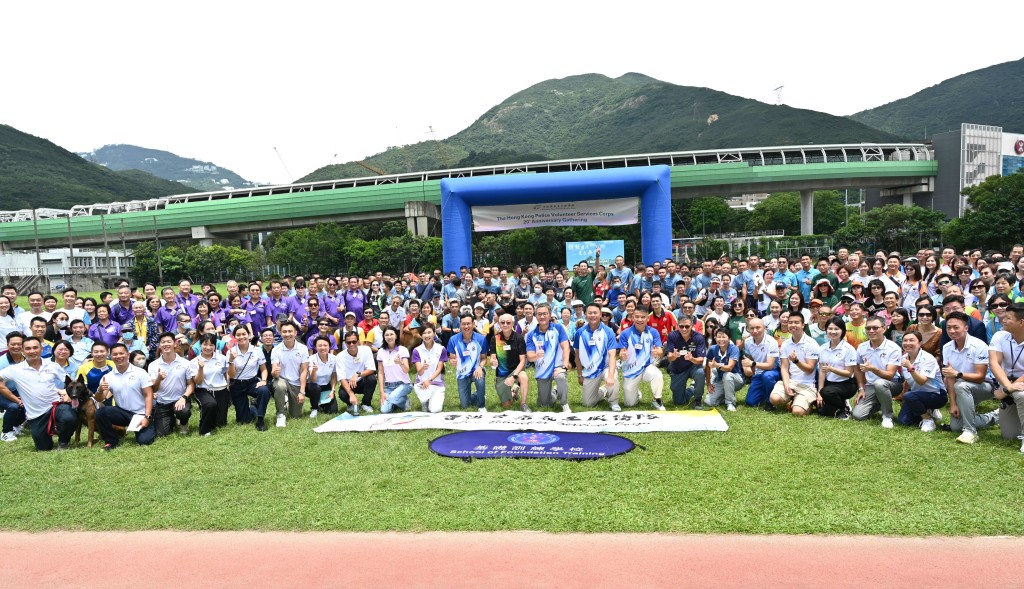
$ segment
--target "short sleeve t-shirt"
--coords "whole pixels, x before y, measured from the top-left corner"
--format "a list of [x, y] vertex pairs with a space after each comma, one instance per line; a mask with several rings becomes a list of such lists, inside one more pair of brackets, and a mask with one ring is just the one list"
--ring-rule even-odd
[[[661, 347], [660, 335], [650, 329], [645, 329], [642, 333], [636, 330], [634, 326], [630, 326], [619, 335], [618, 343], [622, 359], [622, 373], [624, 378], [633, 378], [640, 375], [652, 361], [652, 352], [655, 347]], [[657, 343], [654, 342], [657, 337]]]
[[410, 383], [409, 374], [402, 365], [402, 360], [410, 358], [410, 354], [404, 346], [396, 345], [394, 349], [381, 348], [377, 354], [377, 361], [383, 370], [384, 382], [395, 382]]
[[[819, 357], [819, 346], [807, 335], [801, 337], [799, 342], [794, 342], [791, 338], [783, 342], [780, 351], [781, 357], [786, 358], [792, 353], [795, 352], [799, 361], [804, 362], [808, 360], [817, 360]], [[795, 362], [789, 362], [789, 377], [792, 382], [814, 386], [815, 384], [815, 374], [813, 371], [809, 374], [798, 367]]]
[[534, 361], [535, 375], [536, 379], [548, 379], [553, 378], [555, 369], [564, 365], [569, 359], [562, 357], [561, 342], [568, 342], [568, 335], [562, 326], [551, 322], [546, 330], [541, 331], [538, 325], [525, 336], [527, 352], [544, 352]]
[[576, 330], [573, 346], [577, 351], [577, 357], [581, 363], [583, 378], [598, 378], [606, 369], [609, 350], [618, 349], [618, 341], [613, 331], [606, 325], [600, 324], [597, 330], [592, 330], [589, 323]]
[[[435, 342], [429, 350], [425, 344], [421, 344], [414, 349], [411, 358], [414, 363], [425, 363], [425, 368], [421, 375], [417, 376], [416, 382], [419, 383], [432, 376], [437, 369], [438, 363], [442, 364], [448, 361], [448, 352], [446, 348]], [[442, 370], [430, 384], [437, 386], [444, 387], [444, 374]]]
[[296, 342], [292, 348], [288, 348], [283, 342], [275, 346], [271, 354], [271, 364], [280, 364], [281, 368], [280, 377], [293, 386], [300, 386], [299, 378], [302, 364], [308, 364], [309, 355], [308, 348], [300, 343]]
[[453, 336], [449, 341], [447, 346], [449, 354], [453, 355], [457, 358], [456, 371], [456, 378], [469, 378], [479, 365], [488, 348], [486, 338], [481, 334], [474, 332], [470, 341], [466, 342], [464, 337], [461, 333]]
[[507, 339], [500, 329], [495, 334], [491, 341], [490, 348], [490, 354], [495, 356], [498, 364], [496, 370], [497, 377], [503, 378], [509, 376], [514, 369], [518, 367], [522, 357], [526, 355], [526, 346], [525, 341], [521, 335], [513, 330]]
[[[829, 366], [841, 369], [846, 369], [857, 365], [857, 351], [843, 338], [835, 348], [831, 347], [831, 341], [819, 347], [819, 368], [825, 366]], [[841, 382], [849, 379], [830, 372], [825, 375], [828, 382]]]

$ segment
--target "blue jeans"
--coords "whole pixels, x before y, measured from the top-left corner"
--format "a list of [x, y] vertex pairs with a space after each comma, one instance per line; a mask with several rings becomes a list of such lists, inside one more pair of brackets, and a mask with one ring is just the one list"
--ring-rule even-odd
[[[265, 417], [271, 394], [269, 386], [257, 387], [258, 377], [246, 381], [236, 380], [232, 381], [229, 389], [232, 403], [235, 409], [236, 422], [246, 424], [258, 417]], [[249, 397], [254, 397], [256, 414], [251, 411]]]
[[412, 390], [412, 384], [400, 381], [384, 383], [384, 391], [387, 396], [387, 400], [381, 402], [381, 413], [389, 413], [393, 411], [404, 411], [407, 399]]
[[[686, 405], [692, 398], [698, 402], [702, 402], [705, 388], [705, 374], [702, 366], [692, 365], [683, 372], [670, 374], [670, 388], [672, 395], [674, 405]], [[694, 391], [691, 396], [687, 390], [687, 383], [690, 378], [694, 381], [693, 387]]]
[[8, 400], [6, 397], [0, 396], [0, 411], [4, 411], [2, 432], [7, 433], [12, 431], [14, 427], [22, 424], [25, 420], [25, 413], [23, 409], [17, 402]]
[[898, 422], [903, 425], [913, 426], [921, 423], [921, 416], [929, 410], [941, 408], [946, 405], [948, 398], [946, 391], [940, 391], [936, 392], [928, 391], [911, 391], [904, 394], [901, 404], [901, 409], [898, 416]]
[[770, 394], [776, 383], [781, 379], [781, 373], [777, 370], [772, 370], [764, 371], [753, 376], [747, 391], [745, 399], [746, 405], [754, 407], [767, 403]]
[[[483, 375], [479, 378], [475, 378], [471, 376], [457, 379], [457, 384], [460, 400], [460, 406], [464, 409], [469, 407], [475, 403], [478, 408], [482, 408], [486, 406], [485, 393], [485, 376]], [[473, 394], [472, 388], [475, 384], [475, 394]]]

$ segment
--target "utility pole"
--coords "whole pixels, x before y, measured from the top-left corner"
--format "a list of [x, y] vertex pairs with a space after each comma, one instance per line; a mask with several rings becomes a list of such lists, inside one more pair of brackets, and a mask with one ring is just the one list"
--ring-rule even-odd
[[106, 225], [105, 224], [105, 214], [100, 213], [105, 255], [105, 262], [107, 270], [106, 274], [109, 281], [111, 276], [110, 271], [111, 265], [109, 248]]
[[74, 252], [72, 234], [71, 214], [69, 214], [67, 218], [68, 239], [69, 249], [69, 267], [65, 274], [66, 281], [66, 286], [73, 287], [72, 278], [74, 275]]
[[34, 239], [35, 253], [37, 265], [37, 274], [41, 277], [43, 273], [42, 268], [37, 222], [37, 211], [34, 207], [32, 210], [33, 222]]
[[162, 288], [164, 282], [162, 270], [162, 264], [161, 247], [157, 227], [157, 221], [155, 216], [152, 217], [153, 224], [154, 238], [156, 246], [157, 261], [158, 267], [158, 282]]

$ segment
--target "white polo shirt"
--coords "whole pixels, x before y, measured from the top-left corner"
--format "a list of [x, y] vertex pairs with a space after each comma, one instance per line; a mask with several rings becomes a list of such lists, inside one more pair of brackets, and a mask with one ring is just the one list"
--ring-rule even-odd
[[967, 335], [963, 348], [958, 351], [953, 340], [946, 343], [942, 349], [943, 362], [959, 372], [971, 373], [975, 372], [975, 366], [981, 364], [987, 367], [989, 363], [989, 349], [987, 344], [973, 336]]
[[[870, 341], [864, 342], [859, 345], [857, 349], [857, 359], [859, 364], [868, 363], [880, 369], [885, 370], [888, 365], [899, 366], [903, 355], [901, 348], [894, 341], [884, 338], [882, 342], [877, 348], [872, 346]], [[865, 377], [866, 383], [870, 385], [880, 378], [876, 373], [870, 371], [865, 373]]]
[[[819, 370], [824, 366], [829, 366], [840, 369], [845, 369], [857, 366], [857, 351], [843, 338], [835, 348], [831, 348], [831, 341], [824, 344], [819, 347]], [[826, 382], [841, 382], [849, 379], [830, 372], [826, 374]]]
[[321, 361], [319, 354], [315, 354], [309, 357], [310, 372], [315, 365], [317, 371], [315, 381], [317, 384], [322, 386], [330, 384], [331, 378], [335, 373], [337, 364], [336, 357], [328, 352], [326, 361]]
[[153, 361], [148, 368], [149, 375], [155, 381], [161, 369], [167, 374], [155, 392], [156, 396], [156, 402], [163, 404], [175, 403], [184, 393], [187, 386], [189, 361], [175, 354], [175, 359], [169, 363], [163, 360], [162, 356]]
[[347, 380], [356, 374], [366, 370], [370, 370], [376, 372], [376, 363], [374, 362], [372, 350], [366, 346], [357, 346], [357, 354], [354, 358], [347, 350], [341, 352], [336, 356], [337, 362], [336, 371], [338, 378]]
[[[777, 341], [766, 333], [763, 335], [761, 343], [756, 343], [751, 336], [744, 339], [744, 352], [756, 363], [763, 363], [767, 361], [769, 357], [779, 358], [779, 346]], [[754, 368], [754, 375], [764, 372], [761, 368]]]
[[920, 350], [916, 359], [912, 364], [915, 372], [923, 375], [928, 379], [923, 385], [919, 384], [913, 379], [913, 375], [905, 368], [900, 367], [901, 373], [905, 381], [909, 383], [912, 391], [925, 391], [936, 392], [942, 389], [941, 375], [938, 363], [934, 357], [924, 350]]
[[302, 364], [308, 364], [309, 358], [309, 351], [307, 347], [296, 340], [292, 348], [287, 348], [284, 342], [276, 345], [271, 353], [271, 364], [280, 364], [281, 368], [280, 377], [293, 386], [300, 386], [299, 376]]
[[235, 379], [246, 381], [259, 376], [260, 366], [265, 365], [266, 361], [265, 355], [258, 347], [250, 344], [246, 353], [241, 353], [240, 349], [236, 346], [233, 350], [238, 353], [233, 362], [236, 372]]
[[[203, 370], [204, 378], [202, 382], [196, 382], [196, 387], [213, 390], [216, 389], [222, 389], [228, 386], [227, 381], [228, 360], [224, 355], [216, 351], [210, 359], [204, 359], [205, 363]], [[198, 356], [190, 361], [188, 375], [191, 378], [195, 378], [199, 370], [199, 361], [202, 356]]]
[[129, 364], [125, 372], [119, 372], [116, 367], [104, 376], [114, 397], [116, 406], [135, 414], [145, 415], [146, 410], [143, 389], [147, 387], [152, 387], [153, 381], [147, 372], [141, 368]]
[[37, 370], [29, 365], [26, 360], [6, 367], [0, 370], [0, 379], [14, 382], [24, 405], [27, 419], [33, 419], [42, 415], [51, 410], [53, 402], [58, 402], [64, 389], [65, 371], [54, 362], [41, 360], [41, 367]]
[[1011, 334], [1006, 331], [999, 331], [993, 335], [989, 344], [989, 350], [1002, 353], [1002, 368], [1011, 382], [1024, 375], [1024, 342], [1015, 342]]
[[[804, 333], [799, 342], [788, 339], [784, 341], [780, 351], [781, 357], [786, 358], [792, 353], [795, 352], [800, 362], [804, 362], [808, 360], [817, 360], [819, 357], [819, 349], [817, 343]], [[806, 373], [797, 366], [795, 362], [789, 362], [789, 377], [790, 381], [811, 386], [815, 386], [815, 372]]]

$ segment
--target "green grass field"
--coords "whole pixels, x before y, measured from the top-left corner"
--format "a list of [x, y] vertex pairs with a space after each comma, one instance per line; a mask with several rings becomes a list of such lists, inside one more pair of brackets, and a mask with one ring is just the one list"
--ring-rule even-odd
[[[198, 411], [194, 412], [189, 436], [163, 438], [145, 449], [128, 441], [115, 452], [82, 448], [67, 452], [36, 453], [28, 436], [0, 446], [0, 491], [6, 499], [3, 530], [312, 530], [369, 531], [542, 530], [556, 532], [734, 532], [766, 534], [1020, 535], [1024, 521], [1019, 505], [1022, 457], [1017, 444], [1002, 440], [996, 430], [983, 431], [978, 445], [958, 445], [948, 431], [924, 434], [915, 428], [882, 429], [878, 423], [805, 418], [742, 407], [726, 416], [729, 432], [629, 434], [641, 448], [617, 458], [576, 463], [554, 460], [504, 459], [467, 462], [436, 456], [426, 446], [440, 431], [315, 434], [311, 429], [329, 418], [289, 420], [288, 428], [259, 433], [251, 426], [230, 425], [207, 439], [196, 435]], [[580, 389], [570, 378], [572, 405], [578, 406]], [[458, 410], [457, 394], [449, 393], [445, 409]]]

